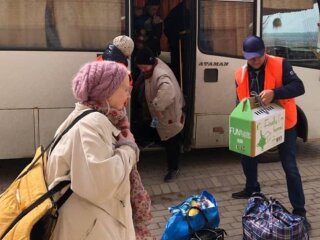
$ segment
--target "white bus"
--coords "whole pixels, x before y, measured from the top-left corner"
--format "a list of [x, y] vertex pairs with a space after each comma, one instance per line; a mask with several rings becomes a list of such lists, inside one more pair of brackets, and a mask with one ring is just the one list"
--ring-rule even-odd
[[[0, 88], [0, 159], [31, 157], [39, 144], [45, 145], [49, 143], [56, 129], [74, 107], [74, 100], [71, 90], [71, 80], [82, 64], [93, 60], [115, 36], [122, 34], [132, 35], [134, 11], [145, 4], [145, 0], [2, 0], [0, 4], [0, 69], [1, 73]], [[228, 117], [235, 105], [235, 94], [234, 71], [245, 63], [242, 57], [242, 42], [245, 37], [251, 34], [262, 36], [265, 41], [268, 53], [285, 57], [291, 62], [295, 70], [305, 84], [306, 94], [298, 99], [299, 111], [298, 134], [305, 141], [320, 138], [320, 128], [317, 123], [320, 112], [319, 96], [320, 72], [319, 0], [190, 0], [190, 28], [183, 41], [182, 86], [186, 101], [186, 111], [187, 115], [184, 138], [185, 148], [207, 148], [224, 147], [228, 145]], [[161, 0], [160, 15], [163, 20], [180, 0]], [[161, 57], [170, 64], [169, 51], [166, 37], [163, 33], [161, 40]], [[131, 119], [133, 124], [140, 119]]]

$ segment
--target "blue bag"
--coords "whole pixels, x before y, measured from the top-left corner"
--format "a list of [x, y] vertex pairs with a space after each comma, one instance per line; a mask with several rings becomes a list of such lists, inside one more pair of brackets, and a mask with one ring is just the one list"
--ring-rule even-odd
[[[206, 227], [209, 228], [215, 228], [219, 226], [219, 216], [218, 207], [215, 199], [213, 195], [207, 191], [203, 191], [200, 195], [195, 195], [191, 196], [186, 199], [180, 204], [169, 208], [169, 210], [172, 215], [168, 220], [166, 225], [161, 240], [185, 240], [189, 239], [191, 233], [190, 228], [193, 231], [197, 231]], [[197, 215], [190, 216], [190, 210], [198, 210], [194, 208], [200, 208]], [[196, 202], [196, 207], [194, 205]]]
[[281, 203], [272, 198], [271, 197], [269, 201], [262, 193], [254, 193], [248, 201], [244, 214], [242, 218], [243, 232], [244, 240], [271, 240], [275, 239], [282, 240], [309, 240], [308, 234], [304, 226], [303, 222], [304, 218], [300, 216], [289, 213]]

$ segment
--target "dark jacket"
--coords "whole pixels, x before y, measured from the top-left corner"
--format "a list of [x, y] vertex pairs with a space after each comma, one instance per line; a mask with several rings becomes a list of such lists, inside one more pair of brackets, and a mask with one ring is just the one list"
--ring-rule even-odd
[[[274, 99], [287, 99], [297, 97], [304, 94], [305, 92], [304, 86], [303, 83], [293, 70], [293, 69], [289, 62], [285, 59], [284, 59], [282, 67], [282, 72], [283, 76], [282, 78], [283, 82], [283, 86], [280, 88], [273, 89], [274, 91]], [[264, 88], [264, 69], [265, 65], [264, 64], [257, 75], [254, 69], [249, 65], [248, 64], [249, 80], [250, 92], [253, 91], [257, 92], [259, 94]], [[256, 76], [258, 80], [258, 88], [257, 85], [253, 82], [255, 82]], [[239, 102], [237, 98], [237, 103]]]
[[188, 30], [190, 27], [190, 11], [186, 8], [184, 3], [182, 2], [177, 5], [177, 6], [173, 8], [165, 19], [164, 22], [164, 32], [168, 39], [169, 45], [171, 50], [173, 50], [179, 46], [180, 32]]

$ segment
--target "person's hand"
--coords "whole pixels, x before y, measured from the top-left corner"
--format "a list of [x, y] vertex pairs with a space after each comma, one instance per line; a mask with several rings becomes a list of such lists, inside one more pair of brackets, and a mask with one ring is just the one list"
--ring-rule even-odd
[[274, 91], [272, 90], [263, 90], [259, 95], [261, 98], [263, 104], [268, 105], [273, 101], [274, 97]]
[[127, 127], [125, 130], [124, 128], [118, 136], [118, 142], [123, 142], [127, 141], [131, 142], [135, 142], [134, 136], [133, 135], [129, 129]]
[[156, 15], [152, 17], [154, 18], [152, 20], [153, 24], [157, 24], [162, 23], [162, 19], [158, 16]]
[[138, 147], [136, 143], [133, 135], [129, 129], [127, 128], [123, 130], [122, 130], [120, 134], [118, 136], [118, 140], [116, 146], [116, 147], [120, 147], [125, 145], [131, 147], [134, 151], [136, 155], [136, 162], [140, 161], [139, 160], [139, 152], [140, 152]]
[[118, 122], [117, 126], [121, 131], [125, 129], [129, 129], [130, 128], [130, 124], [128, 120], [128, 117], [126, 116]]

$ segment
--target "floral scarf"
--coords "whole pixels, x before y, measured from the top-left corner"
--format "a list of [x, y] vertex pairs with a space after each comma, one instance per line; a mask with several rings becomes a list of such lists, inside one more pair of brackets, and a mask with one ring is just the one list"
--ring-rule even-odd
[[[151, 209], [151, 201], [150, 197], [148, 193], [144, 188], [142, 183], [141, 178], [136, 165], [132, 169], [130, 173], [130, 194], [132, 210], [132, 214], [135, 231], [137, 240], [155, 240], [156, 238], [151, 236], [150, 230], [146, 227], [151, 223], [152, 218]], [[119, 110], [112, 108], [108, 105], [106, 107], [102, 107], [102, 105], [97, 102], [85, 102], [81, 103], [93, 109], [95, 109], [107, 116], [110, 121], [120, 130], [127, 128], [129, 128], [129, 124], [123, 124], [123, 121], [127, 121], [126, 109]]]

